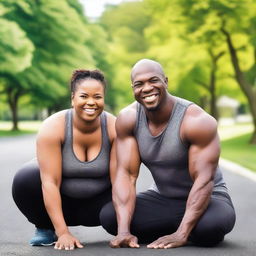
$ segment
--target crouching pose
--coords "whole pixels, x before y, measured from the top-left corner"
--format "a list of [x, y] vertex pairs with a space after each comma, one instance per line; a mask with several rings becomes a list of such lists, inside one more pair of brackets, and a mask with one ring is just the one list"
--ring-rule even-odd
[[68, 226], [96, 226], [100, 225], [99, 215], [103, 206], [111, 200], [111, 189], [110, 174], [115, 168], [115, 155], [113, 143], [115, 136], [115, 117], [104, 111], [104, 99], [106, 83], [103, 74], [97, 70], [75, 70], [71, 79], [71, 90], [72, 108], [55, 113], [44, 121], [38, 135], [37, 142], [37, 158], [24, 165], [14, 177], [12, 191], [14, 200], [20, 210], [36, 228], [35, 236], [30, 241], [30, 245], [50, 245], [55, 243], [55, 249], [71, 250], [82, 245], [79, 240], [70, 233]]
[[[197, 105], [184, 99], [172, 95], [167, 92], [168, 81], [160, 64], [151, 60], [144, 59], [136, 63], [131, 72], [132, 85], [134, 96], [137, 101], [122, 110], [117, 119], [116, 125], [117, 137], [117, 172], [113, 180], [113, 201], [105, 206], [101, 213], [101, 223], [108, 232], [117, 236], [109, 243], [113, 247], [139, 247], [139, 243], [148, 243], [148, 248], [167, 248], [183, 246], [189, 241], [197, 245], [206, 246], [214, 246], [223, 240], [225, 235], [232, 230], [235, 222], [235, 212], [218, 164], [220, 149], [216, 121]], [[145, 192], [136, 195], [135, 187], [141, 161], [145, 164], [151, 172], [154, 180], [154, 185]]]

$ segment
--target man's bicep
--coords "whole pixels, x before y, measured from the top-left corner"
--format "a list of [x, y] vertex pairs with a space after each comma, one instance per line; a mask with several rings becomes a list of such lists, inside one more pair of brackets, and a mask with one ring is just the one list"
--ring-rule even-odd
[[201, 137], [205, 135], [204, 134], [197, 140], [199, 141], [195, 140], [190, 146], [189, 151], [189, 168], [190, 174], [193, 180], [199, 176], [200, 175], [201, 175], [206, 178], [208, 177], [209, 179], [213, 177], [215, 173], [219, 158], [220, 152], [220, 148], [219, 139], [217, 133], [213, 133], [212, 135], [206, 135], [205, 137]]
[[117, 148], [117, 169], [121, 169], [127, 171], [129, 175], [135, 178], [138, 176], [140, 164], [140, 159], [138, 147], [135, 137], [131, 136], [125, 136], [127, 137], [118, 138], [117, 136], [116, 150]]

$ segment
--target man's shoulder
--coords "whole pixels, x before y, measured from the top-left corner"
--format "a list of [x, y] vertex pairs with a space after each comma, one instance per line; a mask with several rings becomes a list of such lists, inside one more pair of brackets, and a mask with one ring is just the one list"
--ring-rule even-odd
[[138, 102], [133, 102], [133, 103], [129, 105], [121, 110], [117, 117], [117, 129], [119, 128], [124, 129], [128, 131], [132, 131], [134, 128], [136, 123], [137, 107]]
[[125, 118], [129, 118], [134, 119], [132, 118], [136, 119], [137, 105], [138, 103], [137, 102], [133, 102], [133, 103], [127, 106], [120, 111], [117, 117], [118, 119], [123, 118], [121, 119]]
[[184, 131], [188, 136], [189, 133], [189, 137], [205, 137], [203, 136], [210, 137], [214, 136], [217, 132], [217, 120], [207, 113], [207, 112], [197, 105], [195, 104], [191, 104], [187, 109], [185, 116], [184, 115], [183, 126], [182, 124]]

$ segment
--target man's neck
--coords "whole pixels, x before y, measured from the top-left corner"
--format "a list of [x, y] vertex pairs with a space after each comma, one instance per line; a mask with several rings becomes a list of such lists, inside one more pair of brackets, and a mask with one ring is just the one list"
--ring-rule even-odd
[[160, 105], [158, 109], [153, 111], [149, 111], [145, 109], [145, 112], [147, 117], [148, 123], [153, 123], [151, 124], [157, 125], [166, 124], [170, 118], [170, 116], [174, 107], [175, 102], [175, 98], [172, 95], [168, 94], [164, 102]]

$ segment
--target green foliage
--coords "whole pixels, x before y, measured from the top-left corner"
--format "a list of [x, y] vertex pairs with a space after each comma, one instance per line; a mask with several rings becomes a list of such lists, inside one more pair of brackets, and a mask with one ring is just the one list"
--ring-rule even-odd
[[235, 162], [252, 170], [256, 172], [256, 161], [255, 157], [256, 153], [256, 145], [248, 145], [248, 144], [251, 134], [247, 134], [242, 136], [237, 137], [227, 140], [221, 142], [221, 149], [222, 147], [221, 157], [222, 157]]
[[31, 65], [33, 55], [34, 47], [32, 43], [26, 36], [25, 32], [15, 23], [2, 18], [0, 18], [0, 36], [1, 40], [0, 41], [0, 73], [16, 74], [22, 71]]
[[148, 47], [148, 43], [143, 32], [150, 22], [150, 18], [147, 14], [143, 2], [126, 2], [128, 3], [123, 3], [117, 6], [109, 6], [100, 19], [99, 23], [106, 31], [110, 42], [108, 50], [106, 53], [108, 62], [112, 67], [111, 89], [115, 92], [114, 98], [116, 105], [116, 112], [129, 104], [134, 100], [130, 84], [130, 71], [133, 64], [139, 59], [145, 57]]

